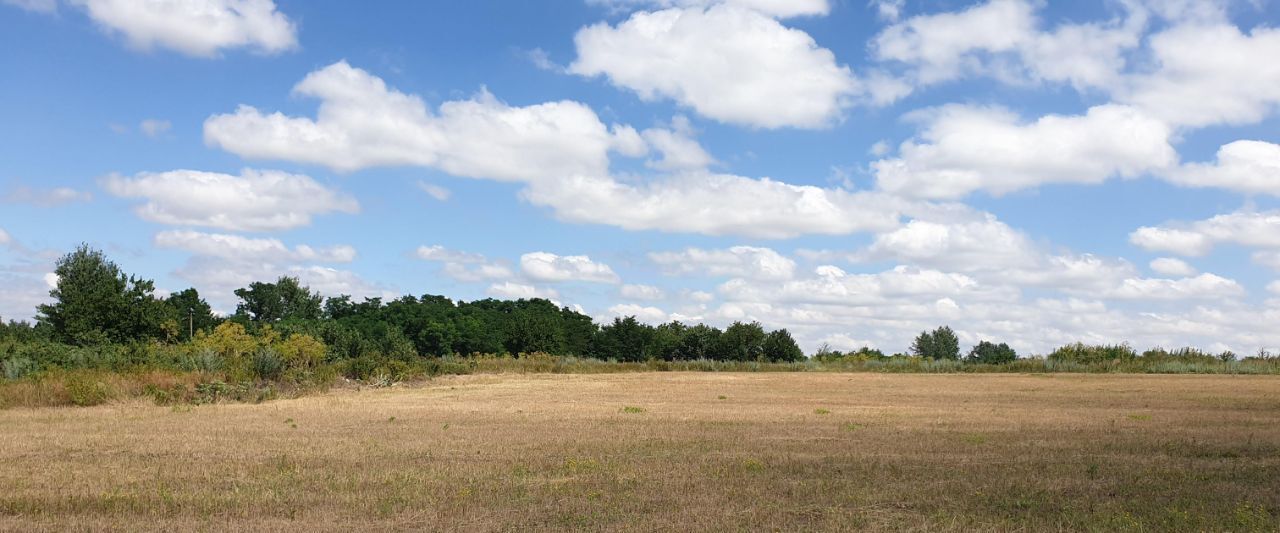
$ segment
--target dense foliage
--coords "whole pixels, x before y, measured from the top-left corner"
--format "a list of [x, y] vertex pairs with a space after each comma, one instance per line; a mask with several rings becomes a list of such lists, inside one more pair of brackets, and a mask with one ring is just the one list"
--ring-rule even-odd
[[959, 338], [949, 326], [943, 326], [931, 332], [923, 332], [916, 338], [911, 347], [912, 354], [917, 356], [935, 360], [958, 360], [960, 356]]

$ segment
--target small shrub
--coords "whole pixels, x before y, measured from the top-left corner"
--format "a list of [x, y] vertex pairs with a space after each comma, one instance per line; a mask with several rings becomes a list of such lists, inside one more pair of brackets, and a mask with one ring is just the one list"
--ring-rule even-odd
[[100, 405], [110, 400], [114, 395], [112, 389], [105, 382], [98, 380], [93, 376], [80, 374], [69, 375], [65, 380], [65, 386], [71, 403], [77, 406], [91, 406]]
[[258, 350], [254, 355], [251, 362], [251, 369], [255, 377], [264, 380], [274, 380], [279, 379], [283, 372], [284, 368], [284, 360], [276, 350], [265, 347]]
[[621, 413], [637, 414], [646, 412], [646, 409], [640, 407], [626, 406], [621, 409]]
[[208, 347], [201, 347], [195, 349], [190, 353], [181, 357], [178, 363], [178, 367], [183, 370], [197, 372], [217, 372], [223, 370], [225, 363], [224, 359], [214, 350]]
[[38, 369], [38, 365], [32, 360], [28, 358], [12, 358], [4, 361], [2, 366], [4, 377], [10, 380], [17, 380], [34, 372]]

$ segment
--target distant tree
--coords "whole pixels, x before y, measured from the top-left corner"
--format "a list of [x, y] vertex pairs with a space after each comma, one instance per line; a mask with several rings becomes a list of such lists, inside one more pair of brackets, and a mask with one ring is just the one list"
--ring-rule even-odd
[[1017, 355], [1015, 351], [1005, 343], [996, 344], [983, 340], [973, 347], [965, 359], [965, 362], [981, 364], [1005, 364], [1013, 362], [1017, 359]]
[[515, 312], [509, 319], [505, 346], [508, 352], [514, 354], [540, 352], [552, 354], [561, 354], [565, 352], [563, 331], [560, 326], [558, 314], [551, 314], [530, 309]]
[[187, 341], [192, 340], [192, 336], [195, 331], [209, 331], [222, 321], [213, 312], [209, 304], [201, 298], [197, 290], [193, 288], [189, 288], [180, 292], [172, 294], [163, 301], [170, 307], [178, 325], [178, 338]]
[[677, 353], [681, 344], [690, 328], [678, 321], [658, 325], [655, 329], [651, 351], [652, 356], [656, 358], [669, 361], [677, 359]]
[[697, 360], [714, 358], [721, 331], [714, 327], [703, 324], [698, 324], [685, 331], [679, 344], [675, 348], [671, 358], [677, 360]]
[[286, 320], [313, 320], [322, 317], [321, 295], [310, 291], [308, 287], [301, 285], [299, 279], [294, 277], [281, 277], [274, 283], [254, 282], [247, 288], [238, 289], [233, 292], [242, 301], [238, 304], [236, 313], [256, 324], [268, 324]]
[[651, 345], [656, 329], [640, 322], [633, 316], [614, 318], [612, 323], [602, 327], [596, 337], [592, 350], [593, 356], [604, 359], [616, 359], [620, 361], [645, 361], [651, 357]]
[[762, 326], [757, 322], [746, 323], [734, 322], [720, 335], [717, 350], [718, 359], [737, 361], [754, 361], [760, 359], [764, 355], [763, 348], [766, 334]]
[[453, 355], [453, 346], [459, 336], [452, 322], [428, 322], [420, 329], [415, 343], [419, 353], [425, 355], [444, 356]]
[[38, 323], [50, 331], [54, 340], [79, 345], [89, 345], [165, 338], [166, 322], [173, 322], [172, 311], [153, 295], [154, 282], [127, 275], [102, 252], [82, 244], [75, 251], [60, 258], [56, 263], [57, 285], [49, 293], [55, 302], [38, 306]]
[[949, 326], [944, 326], [929, 332], [923, 332], [916, 338], [911, 347], [912, 354], [921, 357], [938, 360], [956, 360], [960, 359], [959, 341], [954, 331]]
[[792, 336], [786, 329], [779, 329], [769, 333], [763, 343], [762, 350], [765, 358], [771, 361], [782, 362], [797, 362], [805, 359], [805, 355]]

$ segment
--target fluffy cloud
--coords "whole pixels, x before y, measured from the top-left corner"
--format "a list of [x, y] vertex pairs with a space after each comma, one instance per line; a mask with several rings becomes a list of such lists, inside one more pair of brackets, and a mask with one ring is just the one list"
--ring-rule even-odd
[[948, 224], [921, 220], [913, 220], [900, 229], [878, 235], [863, 257], [867, 259], [893, 259], [931, 267], [943, 267], [960, 270], [970, 270], [1024, 268], [1035, 264], [1034, 247], [1026, 236], [988, 214], [979, 219]]
[[213, 57], [224, 49], [243, 48], [266, 54], [280, 53], [297, 47], [296, 27], [286, 16], [277, 11], [273, 0], [68, 0], [73, 4], [83, 9], [89, 17], [105, 30], [123, 36], [130, 46], [143, 50], [164, 47], [192, 56]]
[[526, 284], [511, 282], [504, 282], [502, 283], [496, 283], [490, 286], [487, 291], [488, 295], [496, 298], [507, 299], [530, 299], [539, 298], [548, 299], [553, 301], [559, 297], [558, 292], [553, 289], [533, 286]]
[[177, 170], [159, 173], [142, 173], [132, 177], [113, 175], [102, 180], [102, 186], [113, 195], [128, 198], [142, 198], [147, 201], [134, 210], [141, 218], [161, 224], [203, 226], [236, 231], [274, 231], [291, 229], [309, 225], [313, 216], [334, 212], [357, 213], [360, 205], [351, 197], [324, 186], [307, 176], [281, 172], [244, 169], [239, 176], [190, 170]]
[[734, 175], [693, 172], [631, 184], [608, 178], [575, 177], [552, 182], [534, 184], [522, 194], [532, 203], [552, 207], [560, 220], [575, 222], [605, 223], [631, 230], [654, 230], [722, 235], [740, 235], [774, 239], [789, 238], [805, 234], [839, 235], [863, 231], [889, 229], [897, 226], [902, 213], [915, 207], [899, 198], [867, 192], [853, 192], [842, 189], [789, 184], [768, 179], [753, 179]]
[[1162, 177], [1175, 184], [1192, 187], [1214, 187], [1252, 194], [1266, 194], [1280, 197], [1280, 145], [1261, 141], [1241, 140], [1222, 146], [1217, 153], [1217, 161], [1213, 163], [1202, 163], [1188, 164], [1165, 173]]
[[900, 18], [903, 7], [905, 7], [905, 0], [872, 0], [869, 5], [874, 7], [879, 18], [891, 22], [897, 22]]
[[[768, 302], [772, 304], [825, 304], [871, 306], [885, 305], [895, 298], [908, 297], [917, 301], [928, 301], [965, 295], [974, 296], [988, 291], [975, 280], [963, 274], [901, 266], [888, 271], [872, 274], [859, 274], [849, 273], [835, 266], [825, 265], [814, 270], [813, 275], [780, 283], [768, 283], [740, 278], [729, 280], [718, 288], [723, 298], [731, 302]], [[993, 297], [994, 293], [984, 297]]]
[[[871, 46], [874, 56], [881, 61], [898, 63], [907, 66], [909, 78], [924, 86], [973, 74], [990, 75], [1012, 82], [1034, 81], [1067, 82], [1078, 88], [1113, 87], [1125, 66], [1124, 53], [1138, 46], [1146, 20], [1144, 9], [1135, 9], [1125, 19], [1079, 24], [1064, 24], [1051, 31], [1042, 31], [1036, 15], [1037, 3], [1026, 0], [991, 0], [960, 11], [915, 16], [887, 28], [874, 38]], [[896, 14], [899, 5], [890, 4], [889, 14]]]
[[704, 166], [709, 159], [676, 120], [671, 130], [647, 130], [645, 136], [628, 126], [606, 127], [589, 107], [575, 102], [559, 102], [519, 108], [509, 107], [486, 94], [471, 100], [444, 103], [438, 115], [430, 112], [420, 98], [389, 89], [381, 79], [341, 62], [310, 74], [295, 91], [322, 99], [316, 119], [284, 116], [243, 106], [234, 114], [211, 116], [205, 123], [205, 141], [242, 156], [319, 164], [346, 171], [384, 165], [417, 165], [441, 169], [454, 175], [526, 183], [522, 196], [531, 203], [551, 208], [560, 220], [614, 225], [625, 229], [745, 235], [768, 238], [783, 238], [812, 233], [835, 235], [896, 227], [903, 212], [934, 207], [879, 194], [798, 185], [690, 169], [637, 182], [618, 180], [609, 173], [609, 152], [638, 157], [649, 151], [647, 136], [664, 156], [652, 165], [672, 168]]
[[673, 120], [673, 129], [653, 128], [645, 130], [641, 135], [646, 143], [661, 154], [661, 158], [647, 163], [652, 168], [669, 171], [692, 170], [703, 169], [716, 162], [693, 137], [690, 123], [685, 117], [680, 116]]
[[1149, 267], [1158, 274], [1169, 276], [1177, 276], [1186, 277], [1195, 275], [1197, 273], [1196, 269], [1186, 262], [1180, 259], [1164, 257], [1155, 259], [1150, 262]]
[[617, 304], [608, 309], [609, 316], [614, 317], [620, 317], [633, 316], [642, 322], [652, 324], [659, 324], [667, 322], [671, 319], [671, 315], [656, 307], [631, 304]]
[[240, 106], [235, 113], [211, 116], [204, 124], [205, 142], [247, 158], [285, 160], [323, 165], [342, 172], [380, 166], [423, 166], [437, 168], [453, 175], [511, 181], [527, 181], [582, 174], [604, 175], [608, 167], [608, 152], [616, 139], [588, 106], [567, 100], [524, 107], [510, 107], [485, 91], [469, 100], [444, 102], [435, 113], [419, 98], [388, 88], [382, 79], [341, 61], [310, 74], [293, 89], [295, 94], [321, 100], [317, 118], [288, 117], [280, 113], [266, 114], [250, 106]]
[[1169, 143], [1171, 131], [1168, 126], [1129, 107], [1114, 105], [1093, 106], [1085, 115], [1071, 116], [1048, 115], [1032, 123], [1022, 123], [1016, 115], [1004, 109], [950, 105], [918, 115], [926, 124], [918, 139], [903, 142], [897, 158], [880, 160], [872, 164], [880, 188], [895, 193], [934, 198], [957, 198], [979, 190], [1000, 194], [1050, 183], [1097, 184], [1113, 176], [1132, 177], [1176, 164], [1178, 155]]
[[1141, 108], [1150, 114], [1177, 125], [1195, 127], [1217, 124], [1242, 124], [1259, 122], [1271, 114], [1280, 103], [1280, 65], [1273, 59], [1280, 56], [1280, 29], [1259, 25], [1246, 34], [1233, 25], [1215, 19], [1187, 21], [1155, 34], [1149, 38], [1155, 68], [1149, 72], [1130, 77], [1116, 92], [1119, 99]]
[[1125, 280], [1122, 285], [1108, 295], [1113, 298], [1128, 299], [1163, 299], [1172, 300], [1233, 298], [1243, 296], [1245, 291], [1237, 282], [1209, 273], [1205, 273], [1197, 276], [1179, 279], [1158, 279], [1142, 278]]
[[604, 283], [619, 283], [619, 277], [608, 265], [592, 261], [588, 256], [562, 256], [545, 252], [531, 252], [521, 256], [520, 261], [521, 271], [532, 280], [544, 282], [582, 281]]
[[792, 279], [796, 268], [795, 262], [771, 249], [746, 246], [736, 246], [727, 249], [713, 250], [690, 248], [677, 252], [652, 252], [648, 255], [651, 261], [658, 265], [669, 275], [703, 275], [721, 277], [727, 276], [740, 277], [755, 280], [769, 280], [778, 281]]
[[614, 11], [623, 11], [637, 9], [664, 9], [676, 7], [705, 7], [718, 4], [724, 4], [749, 9], [772, 16], [782, 18], [805, 16], [825, 15], [831, 10], [827, 0], [587, 0], [588, 4], [605, 6]]
[[0, 228], [0, 245], [9, 245], [12, 241], [10, 234], [2, 228]]
[[93, 197], [90, 192], [77, 190], [69, 187], [57, 187], [50, 189], [35, 189], [25, 186], [16, 186], [0, 197], [0, 203], [27, 204], [42, 207], [53, 207], [71, 203], [91, 201]]
[[1218, 215], [1202, 221], [1154, 227], [1142, 227], [1130, 234], [1130, 241], [1141, 248], [1152, 251], [1164, 251], [1186, 256], [1201, 256], [1207, 254], [1216, 244], [1234, 244], [1247, 247], [1280, 249], [1280, 211], [1266, 211], [1262, 212], [1244, 210], [1226, 214]]
[[443, 264], [442, 273], [457, 281], [472, 282], [499, 280], [510, 280], [516, 275], [507, 264], [488, 260], [484, 255], [448, 249], [440, 245], [420, 246], [416, 251], [416, 256], [423, 261], [439, 262]]
[[616, 26], [603, 23], [581, 29], [574, 38], [578, 56], [567, 70], [583, 76], [605, 76], [615, 85], [631, 90], [647, 101], [665, 97], [689, 107], [700, 114], [724, 122], [762, 128], [798, 127], [815, 128], [832, 124], [861, 88], [849, 68], [838, 64], [832, 51], [819, 47], [812, 37], [800, 30], [789, 28], [757, 11], [723, 3], [709, 8], [676, 8], [653, 12], [638, 12]]
[[215, 234], [184, 230], [159, 232], [152, 240], [157, 247], [183, 250], [199, 255], [233, 260], [250, 261], [313, 261], [331, 263], [348, 263], [354, 261], [357, 254], [355, 249], [348, 245], [317, 248], [306, 245], [298, 245], [291, 249], [277, 239], [263, 238], [249, 238], [237, 235]]
[[635, 300], [663, 300], [666, 296], [664, 291], [657, 287], [647, 285], [627, 284], [619, 288], [619, 295], [624, 298]]

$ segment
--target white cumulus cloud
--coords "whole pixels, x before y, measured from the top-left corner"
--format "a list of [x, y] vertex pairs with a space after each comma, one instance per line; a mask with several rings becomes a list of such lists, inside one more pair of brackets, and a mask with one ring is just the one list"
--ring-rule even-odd
[[834, 124], [859, 91], [859, 83], [848, 67], [838, 64], [832, 51], [822, 48], [805, 32], [787, 27], [767, 15], [732, 4], [720, 4], [709, 8], [693, 7], [634, 13], [629, 19], [614, 26], [602, 23], [581, 29], [575, 37], [578, 58], [568, 67], [569, 72], [589, 77], [604, 76], [613, 84], [631, 90], [645, 100], [670, 99], [721, 122], [764, 128], [796, 127], [815, 128]]
[[589, 256], [582, 255], [574, 256], [561, 256], [546, 252], [530, 252], [522, 255], [520, 259], [521, 271], [532, 280], [544, 282], [582, 281], [604, 283], [619, 283], [619, 277], [608, 265], [590, 260]]
[[307, 176], [276, 171], [245, 169], [238, 176], [226, 174], [188, 170], [178, 170], [156, 173], [141, 173], [133, 177], [114, 175], [102, 179], [102, 186], [111, 194], [125, 198], [141, 198], [147, 201], [134, 209], [142, 219], [164, 224], [202, 226], [237, 231], [280, 231], [309, 225], [313, 216], [334, 212], [357, 213], [360, 205], [354, 198], [324, 186]]

